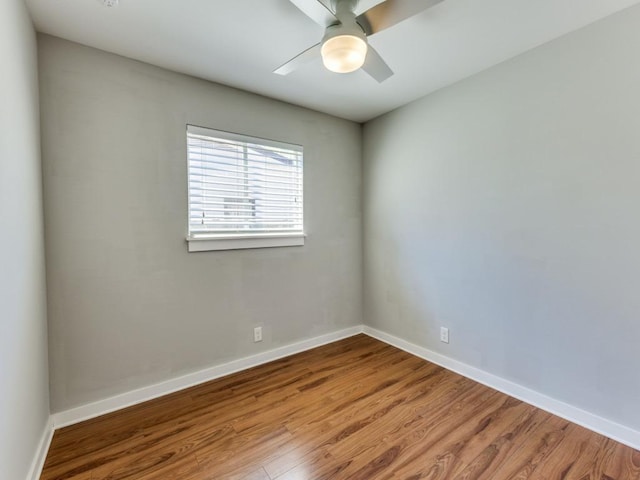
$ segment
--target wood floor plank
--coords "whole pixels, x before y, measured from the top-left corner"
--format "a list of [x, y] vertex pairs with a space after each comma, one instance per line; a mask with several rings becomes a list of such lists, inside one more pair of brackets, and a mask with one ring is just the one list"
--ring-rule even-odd
[[640, 480], [640, 452], [601, 436], [364, 335], [357, 335], [91, 420], [56, 431], [40, 480], [318, 480], [322, 479], [385, 480]]
[[[418, 417], [404, 423], [405, 429], [392, 431], [376, 448], [370, 455], [371, 459], [358, 470], [357, 476], [363, 478], [374, 473], [381, 474], [380, 469], [390, 471], [394, 478], [412, 477], [419, 478], [445, 478], [451, 474], [456, 466], [461, 463], [458, 455], [471, 440], [483, 418], [501, 408], [506, 401], [500, 394], [472, 383], [474, 393], [461, 395], [441, 408], [434, 407], [433, 414]], [[382, 466], [381, 461], [388, 461], [392, 455], [394, 461], [387, 466]], [[474, 408], [468, 408], [469, 403], [474, 404]]]
[[[498, 407], [500, 398], [499, 394], [467, 380], [463, 380], [463, 384], [468, 388], [458, 390], [452, 389], [445, 395], [424, 399], [425, 404], [419, 409], [420, 415], [413, 415], [413, 408], [406, 413], [410, 416], [404, 421], [386, 426], [379, 425], [386, 434], [379, 443], [378, 455], [383, 454], [385, 450], [395, 447], [399, 449], [402, 455], [393, 466], [394, 470], [411, 464], [417, 459], [423, 460], [428, 456], [440, 452], [441, 447], [447, 445], [446, 439], [450, 436], [454, 435], [454, 442], [458, 439], [458, 428], [473, 429], [473, 417], [483, 415]], [[353, 454], [348, 443], [343, 443], [335, 453], [337, 455], [349, 455]], [[354, 446], [358, 449], [358, 442], [355, 438]], [[470, 403], [474, 404], [474, 408], [467, 408]]]
[[486, 478], [496, 477], [517, 480], [527, 480], [532, 476], [533, 472], [551, 453], [563, 438], [569, 422], [553, 415], [545, 414], [547, 418], [527, 433], [527, 442], [514, 442], [514, 448], [508, 458], [504, 458], [502, 462], [495, 465], [491, 473], [486, 475]]
[[635, 480], [640, 480], [640, 451], [631, 449], [612, 440], [607, 440], [615, 445], [614, 446], [615, 451], [605, 466], [605, 475], [614, 479], [627, 478], [631, 478]]

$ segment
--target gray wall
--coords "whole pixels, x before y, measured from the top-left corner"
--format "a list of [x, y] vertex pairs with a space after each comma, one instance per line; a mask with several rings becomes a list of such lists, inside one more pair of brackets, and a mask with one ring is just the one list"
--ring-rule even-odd
[[0, 476], [4, 479], [24, 479], [27, 475], [48, 421], [49, 410], [48, 395], [46, 308], [39, 129], [36, 36], [22, 0], [3, 0], [0, 4], [0, 61], [2, 68], [0, 80], [0, 350]]
[[[634, 7], [555, 41], [368, 123], [364, 130], [364, 317], [372, 326], [628, 426], [640, 430], [640, 207], [640, 7]], [[440, 324], [451, 328], [451, 343], [447, 346], [437, 340]]]
[[[227, 361], [361, 323], [361, 127], [357, 124], [154, 67], [49, 36], [39, 36], [45, 217], [48, 262], [51, 384], [52, 410], [56, 412]], [[187, 123], [299, 144], [305, 147], [305, 223], [308, 236], [304, 247], [189, 253], [185, 242], [187, 215], [185, 127]], [[264, 342], [253, 344], [253, 325], [264, 324]]]

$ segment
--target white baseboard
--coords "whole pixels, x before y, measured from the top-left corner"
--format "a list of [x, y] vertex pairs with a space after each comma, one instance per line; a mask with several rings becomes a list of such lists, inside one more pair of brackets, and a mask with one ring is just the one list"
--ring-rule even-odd
[[58, 413], [51, 416], [53, 426], [43, 437], [38, 455], [34, 462], [32, 479], [37, 480], [45, 458], [54, 428], [60, 428], [156, 398], [215, 379], [358, 334], [363, 333], [499, 391], [631, 447], [640, 450], [640, 432], [611, 421], [508, 380], [371, 327], [360, 325], [305, 340], [199, 371]]
[[49, 420], [46, 425], [42, 435], [28, 475], [26, 480], [39, 480], [42, 472], [48, 451], [53, 437], [54, 429], [51, 420]]
[[516, 383], [412, 343], [379, 330], [368, 326], [363, 326], [363, 333], [412, 354], [513, 397], [612, 439], [640, 451], [640, 432], [611, 421], [525, 387]]
[[52, 419], [54, 428], [57, 429], [99, 416], [156, 398], [234, 373], [297, 353], [340, 340], [363, 332], [363, 325], [351, 327], [297, 342], [254, 355], [211, 367], [192, 373], [105, 399], [53, 414]]

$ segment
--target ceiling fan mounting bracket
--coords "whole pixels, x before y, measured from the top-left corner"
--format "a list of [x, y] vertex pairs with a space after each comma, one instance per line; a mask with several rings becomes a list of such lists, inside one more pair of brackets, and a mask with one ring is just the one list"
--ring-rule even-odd
[[333, 11], [337, 13], [339, 8], [347, 9], [353, 13], [358, 6], [359, 0], [331, 0], [331, 6]]
[[340, 35], [351, 35], [363, 39], [366, 43], [366, 30], [357, 21], [354, 12], [359, 0], [331, 0], [331, 4], [334, 10], [337, 21], [331, 24], [326, 27], [323, 42], [330, 38]]

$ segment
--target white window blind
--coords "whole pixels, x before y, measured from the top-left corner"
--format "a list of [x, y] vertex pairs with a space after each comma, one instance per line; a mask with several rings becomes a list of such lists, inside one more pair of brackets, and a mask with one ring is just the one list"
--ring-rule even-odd
[[202, 128], [188, 125], [187, 130], [189, 224], [189, 239], [207, 238], [254, 237], [303, 233], [303, 148], [299, 146]]

